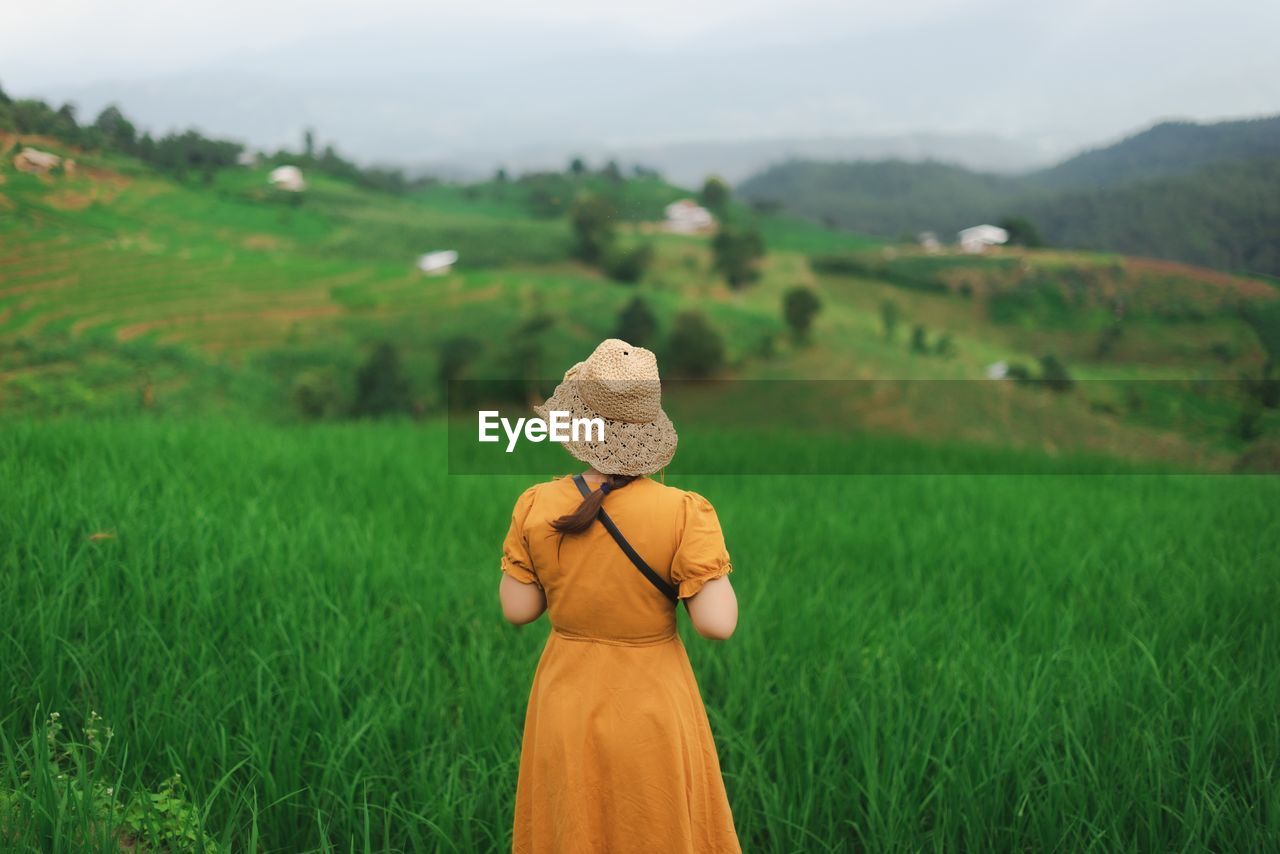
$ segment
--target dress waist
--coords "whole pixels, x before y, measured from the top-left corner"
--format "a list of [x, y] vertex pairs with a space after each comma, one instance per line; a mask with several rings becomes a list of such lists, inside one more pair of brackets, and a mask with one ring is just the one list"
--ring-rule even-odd
[[557, 627], [553, 627], [553, 633], [561, 638], [566, 640], [624, 646], [641, 647], [654, 646], [670, 642], [678, 637], [677, 633], [673, 631], [665, 635], [654, 638], [632, 639], [594, 636], [573, 632]]

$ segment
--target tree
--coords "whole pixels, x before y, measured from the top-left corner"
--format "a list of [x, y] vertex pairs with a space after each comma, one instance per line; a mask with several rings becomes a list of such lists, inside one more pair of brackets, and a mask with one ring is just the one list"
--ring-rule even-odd
[[1010, 244], [1023, 246], [1029, 248], [1036, 248], [1044, 246], [1044, 241], [1038, 229], [1028, 218], [1021, 216], [1009, 216], [1004, 218], [998, 223], [999, 227], [1004, 229], [1008, 232]]
[[[319, 419], [336, 417], [342, 414], [346, 405], [343, 383], [336, 372], [332, 367], [308, 370], [295, 377], [292, 390], [292, 401], [297, 411], [303, 416], [309, 419]], [[152, 388], [149, 381], [145, 389]]]
[[1241, 310], [1242, 318], [1253, 330], [1266, 355], [1258, 377], [1244, 376], [1244, 389], [1263, 406], [1272, 409], [1280, 407], [1280, 300], [1269, 300], [1264, 302], [1249, 304]]
[[912, 352], [920, 354], [927, 354], [929, 351], [926, 328], [921, 324], [916, 324], [912, 330], [910, 346]]
[[900, 310], [897, 304], [890, 300], [885, 300], [880, 307], [880, 316], [885, 339], [892, 342], [896, 334], [896, 330], [900, 317]]
[[472, 336], [460, 335], [448, 338], [439, 346], [439, 378], [444, 385], [463, 378], [467, 370], [483, 351], [483, 344]]
[[722, 337], [701, 312], [687, 311], [676, 316], [664, 355], [664, 364], [674, 377], [703, 378], [714, 375], [722, 368], [725, 360], [725, 347]]
[[731, 194], [729, 186], [723, 179], [717, 176], [709, 176], [705, 181], [699, 195], [700, 204], [718, 215], [723, 215], [728, 205]]
[[136, 127], [123, 115], [121, 110], [115, 105], [110, 105], [102, 110], [94, 121], [93, 127], [100, 132], [107, 144], [127, 152], [133, 152], [137, 139]]
[[955, 347], [953, 337], [950, 333], [943, 333], [934, 343], [933, 351], [937, 355], [943, 357], [949, 357], [955, 355]]
[[625, 306], [619, 316], [615, 337], [638, 346], [645, 346], [653, 341], [658, 329], [657, 318], [645, 300], [637, 295]]
[[1070, 390], [1073, 385], [1073, 380], [1065, 364], [1052, 353], [1041, 357], [1040, 362], [1041, 368], [1039, 382], [1046, 387], [1056, 392], [1064, 392]]
[[582, 158], [575, 156], [571, 161], [569, 167], [569, 171], [572, 175], [579, 176], [583, 175], [587, 170], [586, 164]]
[[807, 341], [813, 320], [820, 311], [822, 306], [821, 302], [812, 289], [802, 286], [795, 286], [784, 295], [783, 310], [785, 319], [796, 341]]
[[412, 406], [409, 381], [403, 370], [399, 352], [395, 346], [387, 342], [379, 343], [358, 371], [356, 377], [355, 398], [352, 409], [354, 415], [376, 417], [411, 412]]
[[506, 382], [502, 384], [506, 399], [528, 404], [532, 404], [539, 393], [538, 382], [542, 377], [546, 336], [554, 329], [556, 321], [554, 316], [546, 311], [539, 297], [535, 294], [534, 301], [526, 316], [506, 337], [508, 348], [506, 356], [507, 360]]
[[607, 251], [603, 260], [605, 272], [615, 281], [630, 284], [640, 281], [651, 263], [654, 252], [651, 243], [642, 243], [630, 249], [611, 248]]
[[304, 156], [309, 161], [315, 160], [315, 137], [313, 129], [307, 128], [304, 132]]
[[714, 265], [725, 276], [730, 286], [735, 289], [743, 288], [757, 277], [755, 262], [765, 254], [763, 239], [758, 230], [751, 228], [735, 228], [725, 227], [720, 230], [713, 239]]
[[570, 211], [570, 217], [575, 239], [574, 254], [583, 261], [592, 264], [601, 263], [612, 244], [614, 235], [614, 224], [617, 214], [612, 202], [602, 195], [591, 193], [584, 193], [578, 197]]
[[616, 160], [609, 160], [601, 172], [601, 174], [613, 184], [620, 184], [624, 179], [620, 167]]

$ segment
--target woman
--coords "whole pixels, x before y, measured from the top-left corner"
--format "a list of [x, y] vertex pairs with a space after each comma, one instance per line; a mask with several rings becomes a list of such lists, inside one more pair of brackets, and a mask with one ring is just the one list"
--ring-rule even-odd
[[564, 444], [571, 454], [591, 467], [583, 474], [533, 486], [518, 498], [503, 549], [500, 597], [507, 620], [526, 625], [547, 609], [553, 626], [535, 674], [526, 718], [516, 800], [513, 849], [517, 852], [740, 852], [709, 724], [685, 650], [676, 630], [676, 603], [683, 600], [695, 629], [706, 638], [728, 639], [737, 624], [737, 602], [727, 575], [732, 568], [715, 511], [702, 496], [661, 485], [647, 477], [668, 464], [676, 448], [676, 432], [662, 409], [656, 359], [650, 351], [611, 338], [568, 372], [550, 399], [535, 411], [545, 419], [550, 411], [568, 411], [571, 418], [603, 418], [604, 441], [571, 441]]

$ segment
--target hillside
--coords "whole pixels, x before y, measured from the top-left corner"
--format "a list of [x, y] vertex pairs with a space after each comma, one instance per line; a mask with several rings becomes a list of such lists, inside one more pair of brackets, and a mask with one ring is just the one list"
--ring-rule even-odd
[[1027, 177], [1034, 185], [1052, 188], [1077, 189], [1109, 186], [1163, 177], [1189, 175], [1207, 166], [1234, 161], [1274, 158], [1280, 155], [1280, 116], [1206, 124], [1190, 122], [1164, 122], [1109, 146], [1100, 147], [1080, 154], [1052, 167], [1029, 173]]
[[[815, 429], [864, 430], [927, 440], [1103, 454], [1193, 468], [1225, 469], [1273, 420], [1269, 410], [1252, 416], [1242, 433], [1240, 376], [1258, 373], [1268, 357], [1254, 330], [1240, 318], [1241, 305], [1274, 303], [1275, 288], [1253, 280], [1108, 256], [1058, 252], [1008, 252], [987, 258], [896, 255], [865, 239], [785, 216], [732, 213], [759, 230], [768, 250], [751, 285], [734, 291], [715, 268], [710, 237], [661, 234], [651, 224], [665, 201], [681, 193], [653, 178], [616, 180], [597, 174], [548, 174], [469, 185], [433, 185], [396, 196], [316, 173], [301, 196], [268, 189], [265, 166], [219, 170], [208, 179], [176, 181], [123, 156], [71, 150], [50, 139], [6, 139], [2, 146], [30, 143], [76, 156], [75, 174], [40, 176], [15, 173], [6, 157], [0, 174], [0, 409], [21, 413], [220, 413], [288, 420], [345, 418], [379, 343], [390, 345], [417, 415], [444, 413], [443, 377], [554, 377], [599, 339], [618, 332], [624, 310], [638, 298], [654, 315], [646, 341], [668, 365], [679, 362], [678, 315], [696, 313], [724, 349], [723, 377], [766, 380], [821, 379], [854, 384], [829, 388], [803, 384], [794, 409], [774, 408], [772, 427], [790, 429], [812, 408]], [[576, 259], [564, 201], [581, 192], [607, 191], [616, 197], [622, 245], [650, 244], [654, 258], [637, 284], [621, 284]], [[1062, 394], [1035, 383], [991, 383], [982, 379], [993, 361], [1025, 366], [1033, 378], [1052, 355], [1078, 383]], [[822, 307], [807, 342], [792, 341], [782, 315], [783, 297], [798, 285], [814, 290]], [[412, 267], [417, 253], [456, 248], [462, 260], [445, 276], [424, 277]], [[734, 414], [734, 387], [696, 395]], [[818, 406], [832, 388], [844, 396], [840, 408]]]
[[1053, 168], [1017, 177], [990, 175], [942, 164], [793, 162], [777, 165], [744, 182], [738, 189], [744, 197], [771, 204], [843, 228], [892, 239], [928, 230], [946, 237], [967, 226], [1014, 216], [1028, 216], [1050, 245], [1142, 255], [1236, 271], [1280, 275], [1274, 236], [1280, 228], [1280, 118], [1206, 125], [1164, 124], [1110, 147], [1083, 154]]

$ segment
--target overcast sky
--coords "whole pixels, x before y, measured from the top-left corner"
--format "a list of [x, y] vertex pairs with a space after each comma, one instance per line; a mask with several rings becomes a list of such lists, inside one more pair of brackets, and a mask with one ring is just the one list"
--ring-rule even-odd
[[[0, 51], [7, 79], [26, 87], [46, 76], [54, 82], [86, 82], [96, 78], [160, 74], [185, 70], [235, 54], [266, 51], [325, 37], [408, 30], [421, 37], [423, 51], [457, 48], [448, 35], [454, 30], [472, 33], [479, 29], [552, 31], [566, 28], [596, 35], [603, 41], [657, 50], [724, 33], [753, 44], [808, 37], [838, 28], [841, 32], [863, 33], [920, 19], [950, 8], [981, 8], [984, 0], [906, 0], [900, 3], [875, 0], [649, 0], [642, 2], [601, 2], [597, 0], [472, 0], [465, 2], [406, 2], [402, 0], [251, 0], [129, 0], [124, 4], [95, 0], [41, 0], [38, 14], [7, 15], [0, 33]], [[377, 59], [377, 44], [368, 44], [369, 59]]]
[[129, 0], [125, 3], [43, 0], [28, 14], [6, 13], [0, 29], [0, 84], [12, 94], [74, 100], [87, 113], [114, 101], [156, 131], [192, 124], [264, 146], [294, 139], [309, 124], [359, 156], [398, 160], [428, 159], [519, 145], [609, 144], [935, 132], [996, 134], [1058, 145], [1106, 140], [1167, 117], [1206, 119], [1280, 113], [1280, 3], [1272, 0], [648, 0], [640, 4], [581, 0], [475, 0], [441, 3], [394, 0]]

